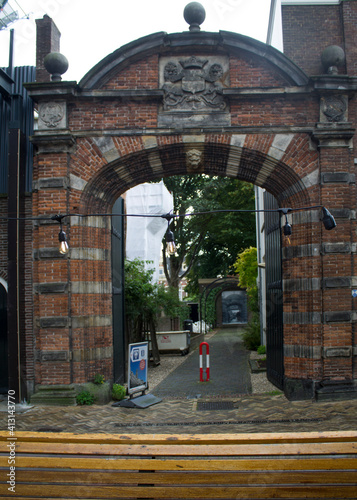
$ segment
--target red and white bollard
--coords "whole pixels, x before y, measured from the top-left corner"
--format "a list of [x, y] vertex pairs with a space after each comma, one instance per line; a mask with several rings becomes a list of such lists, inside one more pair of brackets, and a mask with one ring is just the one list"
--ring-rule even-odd
[[[206, 342], [202, 342], [199, 347], [199, 351], [200, 375], [200, 382], [209, 381], [210, 376], [209, 357], [209, 344]], [[203, 359], [202, 354], [203, 346], [206, 346], [206, 380], [203, 379]]]

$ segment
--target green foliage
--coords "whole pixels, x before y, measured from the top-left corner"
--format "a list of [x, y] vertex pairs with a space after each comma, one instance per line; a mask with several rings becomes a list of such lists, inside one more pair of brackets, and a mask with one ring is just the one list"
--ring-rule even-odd
[[248, 291], [256, 286], [256, 281], [258, 273], [257, 254], [257, 249], [254, 247], [249, 247], [242, 252], [238, 254], [238, 257], [234, 265], [235, 270], [239, 275], [240, 286], [245, 287]]
[[178, 296], [177, 290], [172, 288], [165, 289], [164, 286], [152, 282], [153, 269], [145, 269], [145, 262], [138, 259], [131, 261], [125, 260], [125, 308], [127, 327], [130, 342], [142, 341], [141, 337], [144, 324], [156, 324], [162, 311], [169, 317], [181, 317], [188, 313], [183, 308]]
[[242, 336], [245, 347], [249, 350], [255, 351], [259, 347], [261, 343], [260, 334], [260, 317], [258, 312], [254, 312], [249, 322], [248, 323]]
[[112, 391], [112, 398], [115, 400], [119, 401], [123, 399], [124, 399], [125, 395], [126, 395], [126, 391], [125, 387], [119, 384], [113, 384]]
[[[253, 213], [240, 214], [229, 212], [211, 213], [216, 210], [249, 209], [254, 209], [254, 190], [252, 185], [235, 179], [220, 177], [212, 177], [202, 174], [190, 176], [173, 176], [164, 180], [166, 186], [173, 195], [174, 201], [174, 214], [181, 215], [187, 213], [208, 212], [207, 214], [194, 217], [176, 217], [171, 221], [170, 228], [174, 233], [177, 246], [177, 252], [175, 256], [170, 258], [170, 266], [164, 257], [165, 273], [169, 283], [176, 288], [181, 278], [186, 274], [189, 281], [188, 294], [198, 294], [198, 278], [213, 278], [218, 276], [231, 274], [236, 256], [241, 249], [255, 243], [255, 218]], [[187, 270], [182, 275], [182, 267], [185, 262]]]
[[105, 382], [105, 378], [104, 376], [100, 374], [96, 374], [93, 381], [95, 385], [96, 384], [99, 385], [104, 383]]
[[266, 346], [262, 345], [259, 345], [257, 349], [257, 353], [261, 355], [266, 354]]
[[[209, 325], [214, 325], [216, 322], [216, 300], [217, 296], [222, 289], [222, 287], [216, 287], [218, 288], [212, 290], [209, 294], [206, 301], [205, 306], [206, 307], [205, 311], [203, 315], [205, 322]], [[203, 306], [204, 308], [204, 303]]]
[[154, 299], [156, 298], [157, 292], [157, 285], [152, 283], [153, 269], [145, 269], [145, 262], [135, 258], [133, 261], [126, 260], [124, 265], [125, 277], [125, 310], [127, 317], [134, 319], [141, 315], [146, 319], [147, 319], [156, 314], [156, 310], [157, 306]]
[[260, 332], [260, 324], [259, 305], [257, 281], [258, 272], [257, 253], [257, 249], [253, 247], [249, 247], [239, 254], [234, 266], [239, 276], [239, 282], [240, 286], [246, 288], [248, 299], [248, 304], [252, 314], [247, 326], [243, 335], [243, 342], [247, 349], [252, 350], [256, 350], [261, 345]]
[[279, 390], [273, 390], [265, 393], [264, 394], [272, 396], [276, 396], [284, 394], [283, 393], [283, 392]]
[[94, 395], [93, 395], [88, 391], [84, 391], [83, 389], [76, 397], [76, 401], [78, 405], [92, 405], [94, 402]]
[[177, 289], [170, 287], [166, 288], [162, 285], [158, 285], [158, 298], [160, 302], [161, 306], [160, 306], [164, 313], [168, 317], [179, 317], [181, 321], [187, 318], [189, 311], [189, 306], [179, 300]]
[[239, 276], [239, 283], [241, 287], [246, 288], [248, 297], [249, 306], [251, 311], [255, 312], [259, 312], [259, 306], [257, 282], [258, 271], [257, 250], [255, 247], [250, 247], [238, 254], [238, 257], [234, 265], [234, 267]]

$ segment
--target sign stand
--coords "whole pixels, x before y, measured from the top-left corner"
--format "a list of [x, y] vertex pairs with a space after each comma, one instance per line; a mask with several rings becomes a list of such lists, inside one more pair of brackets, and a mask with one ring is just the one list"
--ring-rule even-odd
[[[128, 381], [128, 389], [129, 399], [125, 399], [114, 404], [111, 406], [116, 406], [132, 408], [136, 407], [145, 408], [161, 402], [162, 400], [151, 394], [144, 394], [148, 388], [147, 372], [148, 368], [148, 342], [143, 342], [139, 343], [129, 344]], [[135, 393], [142, 393], [141, 396], [134, 397]]]

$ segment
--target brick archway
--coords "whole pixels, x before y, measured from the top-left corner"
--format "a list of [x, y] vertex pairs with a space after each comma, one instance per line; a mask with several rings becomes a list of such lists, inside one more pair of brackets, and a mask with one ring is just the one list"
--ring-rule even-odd
[[[347, 120], [348, 112], [347, 97], [353, 85], [341, 87], [341, 78], [321, 76], [312, 80], [280, 52], [259, 42], [230, 33], [208, 33], [156, 34], [134, 42], [105, 58], [78, 84], [63, 82], [29, 85], [29, 92], [38, 103], [40, 120], [34, 140], [37, 149], [34, 170], [37, 189], [32, 204], [37, 215], [58, 213], [98, 214], [109, 213], [117, 197], [134, 185], [172, 175], [199, 173], [216, 176], [236, 177], [261, 187], [273, 194], [281, 207], [327, 205], [338, 219], [338, 231], [323, 232], [319, 209], [291, 214], [293, 233], [290, 244], [283, 242], [285, 387], [309, 387], [299, 392], [299, 397], [313, 397], [316, 385], [324, 381], [353, 380], [353, 323], [355, 319], [350, 297], [353, 280], [353, 247], [355, 240], [352, 216], [356, 207], [350, 142], [355, 132]], [[84, 218], [73, 216], [65, 223], [71, 246], [70, 259], [63, 259], [56, 253], [58, 226], [41, 223], [36, 227], [34, 243], [37, 259], [34, 263], [36, 338], [36, 384], [83, 383], [94, 370], [110, 378], [112, 371], [111, 282], [110, 269], [110, 220], [101, 216]], [[341, 122], [329, 122], [325, 113], [327, 83], [329, 96], [347, 105]], [[220, 69], [221, 75], [217, 81], [206, 68]], [[167, 68], [175, 70], [176, 76], [166, 76]]]
[[[110, 206], [119, 195], [134, 186], [143, 182], [173, 175], [184, 175], [204, 173], [208, 175], [233, 177], [252, 183], [269, 191], [283, 204], [289, 203], [293, 206], [305, 206], [310, 204], [309, 188], [299, 176], [299, 165], [304, 161], [304, 178], [318, 169], [316, 149], [311, 151], [309, 137], [292, 134], [246, 135], [222, 134], [220, 135], [178, 136], [166, 138], [149, 137], [137, 142], [136, 148], [129, 154], [105, 165], [99, 169], [86, 185], [80, 200], [82, 210], [93, 210], [94, 206], [106, 205]], [[198, 151], [199, 159], [198, 165], [193, 165], [190, 161], [189, 154]], [[145, 147], [147, 138], [150, 146]], [[88, 147], [88, 140], [82, 147]]]
[[[210, 175], [222, 175], [234, 177], [250, 182], [255, 178], [255, 183], [263, 187], [276, 196], [282, 206], [288, 206], [294, 208], [318, 204], [314, 197], [310, 198], [309, 192], [312, 183], [308, 181], [317, 168], [317, 156], [316, 149], [311, 149], [309, 139], [294, 134], [286, 135], [281, 134], [265, 136], [238, 136], [234, 135], [206, 136], [196, 136], [194, 143], [191, 136], [176, 136], [171, 144], [158, 145], [155, 137], [151, 137], [149, 149], [143, 149], [143, 143], [138, 142], [137, 149], [100, 169], [83, 190], [80, 202], [80, 212], [89, 214], [98, 212], [109, 213], [113, 202], [124, 192], [135, 184], [147, 181], [158, 180], [164, 176], [203, 173]], [[286, 302], [294, 305], [286, 308], [286, 315], [291, 326], [286, 325], [286, 332], [295, 330], [299, 320], [292, 315], [292, 307], [297, 308], [304, 316], [308, 316], [312, 290], [299, 290], [300, 275], [296, 272], [293, 257], [287, 256], [285, 262], [290, 290], [285, 293]], [[317, 239], [313, 235], [315, 230], [320, 237], [319, 210], [293, 216], [292, 222], [294, 234], [291, 241], [294, 247], [307, 248]], [[109, 246], [109, 224], [99, 220], [101, 228], [97, 227], [98, 219], [92, 224], [89, 220], [78, 220], [80, 239], [77, 241], [71, 236], [71, 246], [83, 248], [83, 241], [94, 241], [98, 246], [98, 237], [103, 243], [103, 249]], [[312, 348], [315, 328], [305, 320], [304, 331], [300, 333], [299, 341], [292, 332], [289, 343], [298, 343], [303, 337], [308, 349]], [[319, 265], [319, 256], [315, 256], [304, 274], [305, 280], [312, 281]], [[85, 279], [93, 265], [92, 259], [88, 261], [82, 260], [80, 270], [76, 271], [76, 279]], [[199, 166], [193, 169], [186, 154], [192, 150], [200, 151], [202, 160]], [[309, 167], [304, 170], [308, 179], [301, 179], [289, 164], [298, 165], [303, 161], [307, 162], [308, 157]], [[94, 311], [98, 297], [92, 296], [92, 303], [87, 299], [86, 306], [89, 311]], [[254, 144], [258, 149], [250, 149], [244, 145]], [[76, 222], [72, 221], [71, 232], [75, 229]], [[96, 264], [99, 268], [102, 264], [102, 258]], [[297, 374], [292, 371], [290, 378]], [[133, 166], [135, 166], [135, 178], [133, 174]], [[109, 292], [107, 302], [111, 301]], [[86, 337], [90, 330], [86, 328]], [[297, 289], [300, 293], [296, 299]], [[75, 336], [81, 335], [79, 330]]]

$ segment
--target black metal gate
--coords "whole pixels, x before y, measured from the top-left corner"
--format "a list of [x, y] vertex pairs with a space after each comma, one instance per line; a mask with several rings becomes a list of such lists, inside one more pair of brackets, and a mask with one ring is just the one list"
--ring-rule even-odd
[[[123, 384], [125, 380], [125, 348], [124, 315], [124, 222], [124, 218], [121, 216], [114, 217], [112, 219], [112, 236], [111, 240], [112, 256], [112, 304], [113, 326], [113, 352], [114, 374], [114, 382]], [[124, 200], [120, 197], [115, 203], [113, 207], [113, 214], [124, 214]]]
[[[283, 299], [282, 276], [281, 236], [280, 213], [274, 212], [267, 212], [265, 215], [265, 253], [266, 275], [266, 325], [267, 359], [267, 377], [274, 385], [283, 390], [284, 374], [283, 337]], [[275, 198], [271, 194], [264, 192], [264, 209], [279, 209], [278, 204]]]

